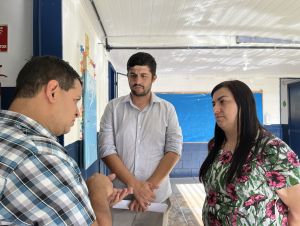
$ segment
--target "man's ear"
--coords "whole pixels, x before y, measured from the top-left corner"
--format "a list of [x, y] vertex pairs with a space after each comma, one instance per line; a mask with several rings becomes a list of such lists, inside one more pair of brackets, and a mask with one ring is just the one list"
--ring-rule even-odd
[[157, 79], [157, 75], [154, 75], [152, 78], [152, 83]]
[[52, 103], [56, 101], [56, 97], [59, 89], [59, 84], [57, 80], [50, 80], [47, 84], [45, 88], [46, 95], [48, 100]]

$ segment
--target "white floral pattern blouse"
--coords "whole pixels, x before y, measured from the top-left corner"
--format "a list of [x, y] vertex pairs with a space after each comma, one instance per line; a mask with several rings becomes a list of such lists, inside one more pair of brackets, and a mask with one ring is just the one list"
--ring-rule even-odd
[[226, 185], [225, 180], [225, 176], [232, 160], [232, 151], [221, 150], [212, 165], [207, 172], [203, 181], [207, 196], [203, 208], [203, 219], [204, 225], [223, 226], [228, 225], [232, 226], [277, 225], [287, 225], [287, 207], [278, 197], [276, 190], [295, 185], [300, 183], [300, 163], [298, 157], [290, 148], [287, 144], [272, 135], [265, 133], [263, 138], [260, 143], [257, 155], [253, 157], [254, 147], [250, 153], [247, 160], [242, 169], [242, 174], [239, 178], [235, 178], [233, 183]]

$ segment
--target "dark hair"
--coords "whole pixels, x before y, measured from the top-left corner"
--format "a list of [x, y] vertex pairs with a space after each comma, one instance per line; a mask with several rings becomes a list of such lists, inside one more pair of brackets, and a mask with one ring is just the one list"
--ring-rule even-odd
[[66, 90], [66, 91], [74, 87], [74, 81], [77, 79], [82, 84], [79, 74], [66, 62], [63, 60], [53, 56], [40, 56], [38, 57], [34, 57], [26, 63], [19, 73], [17, 78], [16, 85], [16, 92], [15, 97], [18, 98], [18, 97], [27, 98], [34, 97], [41, 89], [45, 85], [51, 80], [57, 80], [61, 89]]
[[[232, 81], [225, 81], [215, 86], [211, 93], [212, 98], [216, 91], [222, 88], [226, 88], [229, 89], [233, 96], [238, 108], [237, 131], [238, 136], [237, 140], [237, 144], [233, 154], [233, 159], [231, 163], [230, 167], [227, 173], [227, 183], [230, 183], [235, 176], [241, 176], [242, 168], [246, 161], [251, 149], [255, 144], [256, 138], [259, 132], [257, 131], [263, 131], [263, 128], [259, 121], [257, 116], [256, 109], [255, 100], [252, 92], [248, 86], [244, 83], [238, 80], [234, 80]], [[214, 161], [219, 151], [226, 140], [225, 133], [216, 123], [215, 126], [214, 136], [209, 143], [209, 152], [207, 157], [202, 165], [200, 169], [199, 176], [201, 182], [207, 171]], [[260, 132], [258, 140], [263, 133]]]
[[134, 54], [128, 59], [127, 66], [127, 71], [128, 73], [129, 69], [137, 65], [142, 66], [148, 66], [153, 76], [157, 75], [156, 74], [156, 62], [153, 56], [148, 53], [143, 52], [139, 52]]

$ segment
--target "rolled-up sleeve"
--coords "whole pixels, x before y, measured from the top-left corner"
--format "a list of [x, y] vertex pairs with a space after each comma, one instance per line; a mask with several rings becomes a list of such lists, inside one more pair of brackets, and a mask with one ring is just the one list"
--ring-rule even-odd
[[182, 141], [183, 143], [182, 131], [179, 125], [178, 118], [175, 109], [173, 105], [170, 105], [168, 121], [166, 136], [166, 139], [165, 152], [174, 152], [178, 154], [180, 157], [182, 150]]
[[110, 102], [106, 107], [106, 108], [100, 122], [99, 145], [98, 149], [99, 151], [99, 157], [102, 158], [113, 154], [117, 154], [115, 142], [114, 137], [113, 118], [113, 114]]

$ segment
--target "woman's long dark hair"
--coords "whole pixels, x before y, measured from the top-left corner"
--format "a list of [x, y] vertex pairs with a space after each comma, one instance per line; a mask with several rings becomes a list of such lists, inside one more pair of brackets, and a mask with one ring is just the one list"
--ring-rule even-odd
[[[263, 128], [259, 121], [257, 117], [255, 101], [253, 94], [249, 87], [244, 83], [238, 80], [234, 80], [232, 81], [225, 81], [215, 86], [211, 93], [212, 98], [216, 91], [222, 88], [227, 88], [232, 94], [234, 98], [238, 108], [237, 131], [237, 144], [234, 151], [232, 161], [229, 169], [226, 176], [227, 176], [226, 180], [228, 184], [230, 183], [235, 176], [241, 176], [242, 167], [245, 163], [251, 149], [254, 145], [258, 131], [263, 131]], [[202, 165], [200, 169], [199, 176], [200, 181], [202, 181], [209, 168], [214, 161], [219, 151], [222, 147], [226, 141], [225, 133], [216, 123], [215, 126], [214, 137], [210, 141], [208, 145], [209, 152], [207, 157]], [[259, 136], [261, 137], [262, 133], [260, 132]]]

